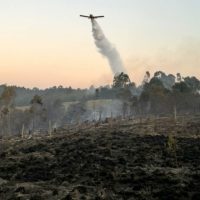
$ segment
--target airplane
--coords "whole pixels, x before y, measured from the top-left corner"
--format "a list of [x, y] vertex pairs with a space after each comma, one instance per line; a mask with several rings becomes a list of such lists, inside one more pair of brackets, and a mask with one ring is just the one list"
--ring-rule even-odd
[[80, 17], [85, 17], [90, 19], [93, 20], [97, 18], [101, 18], [105, 16], [94, 16], [91, 14], [88, 16], [84, 15], [80, 15]]

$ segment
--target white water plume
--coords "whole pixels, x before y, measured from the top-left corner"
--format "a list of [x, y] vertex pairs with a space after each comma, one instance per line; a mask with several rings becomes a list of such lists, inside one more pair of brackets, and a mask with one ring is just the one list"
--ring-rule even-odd
[[92, 27], [93, 35], [95, 42], [96, 45], [99, 50], [100, 53], [107, 58], [112, 71], [114, 75], [118, 74], [122, 72], [126, 73], [126, 71], [124, 67], [121, 59], [119, 54], [117, 50], [108, 40], [105, 36], [98, 23], [93, 19], [92, 22]]

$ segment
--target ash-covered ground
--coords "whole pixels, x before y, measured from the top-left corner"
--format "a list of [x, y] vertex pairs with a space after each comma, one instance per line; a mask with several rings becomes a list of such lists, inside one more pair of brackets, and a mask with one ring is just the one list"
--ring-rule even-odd
[[200, 199], [200, 118], [196, 117], [182, 117], [175, 121], [168, 118], [132, 120], [124, 120], [101, 124], [88, 124], [70, 127], [64, 127], [56, 131], [51, 137], [47, 135], [37, 136], [27, 139], [14, 138], [10, 139], [1, 139], [0, 144], [0, 200], [11, 200], [15, 199], [22, 200], [37, 200], [42, 199], [46, 200], [95, 199], [137, 200], [156, 199], [160, 200], [187, 199], [191, 199], [195, 200]]

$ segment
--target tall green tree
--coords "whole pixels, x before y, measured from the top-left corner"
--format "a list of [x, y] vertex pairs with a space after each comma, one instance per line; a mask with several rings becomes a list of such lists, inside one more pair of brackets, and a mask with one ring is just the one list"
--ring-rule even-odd
[[113, 81], [113, 88], [124, 88], [128, 86], [131, 82], [130, 83], [130, 79], [128, 75], [122, 72], [123, 73], [118, 74], [120, 75], [115, 75]]

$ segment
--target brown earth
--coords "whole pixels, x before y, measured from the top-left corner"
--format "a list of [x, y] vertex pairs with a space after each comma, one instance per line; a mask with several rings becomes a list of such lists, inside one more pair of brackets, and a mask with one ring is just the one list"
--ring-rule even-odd
[[155, 119], [118, 121], [107, 124], [85, 125], [73, 127], [66, 127], [59, 130], [51, 136], [39, 136], [28, 139], [5, 139], [0, 141], [0, 200], [7, 200], [37, 200], [41, 199], [58, 200], [83, 199], [99, 200], [102, 199], [148, 200], [155, 199], [162, 200], [189, 199], [196, 200], [200, 199], [200, 118], [180, 118], [175, 122], [169, 118]]

